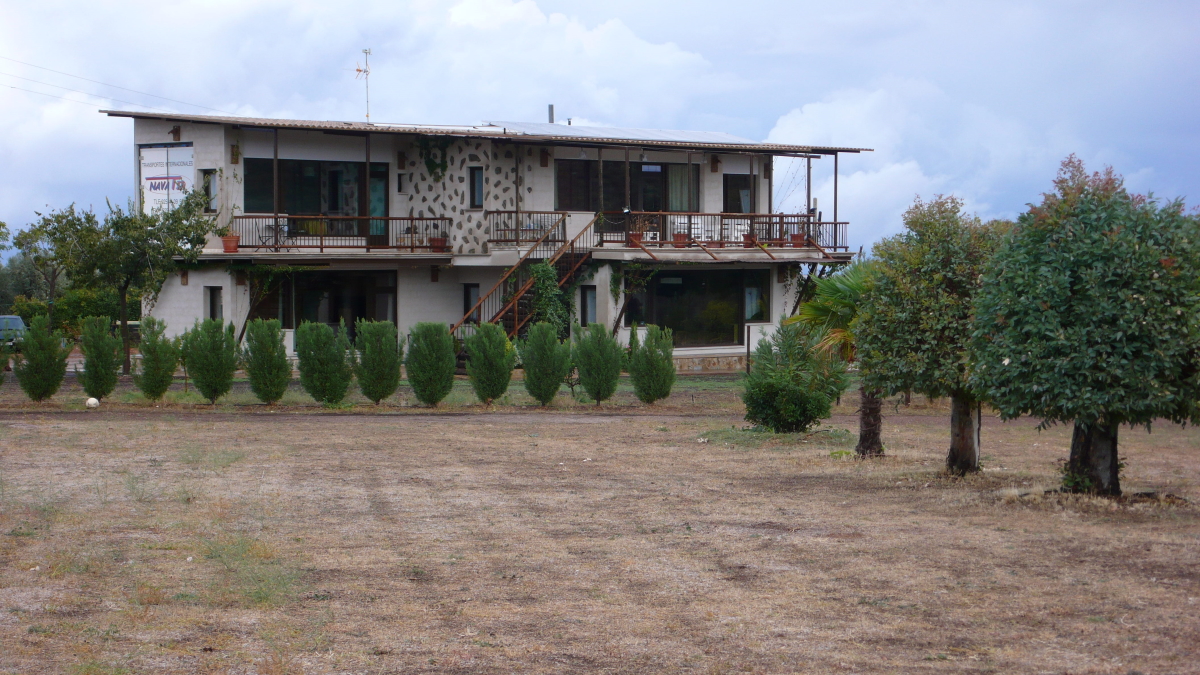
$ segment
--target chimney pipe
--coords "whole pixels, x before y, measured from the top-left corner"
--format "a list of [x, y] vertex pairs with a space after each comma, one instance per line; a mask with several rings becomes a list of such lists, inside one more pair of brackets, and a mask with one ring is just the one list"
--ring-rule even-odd
[[549, 103], [548, 110], [549, 123], [552, 124], [555, 122], [554, 115], [554, 105]]

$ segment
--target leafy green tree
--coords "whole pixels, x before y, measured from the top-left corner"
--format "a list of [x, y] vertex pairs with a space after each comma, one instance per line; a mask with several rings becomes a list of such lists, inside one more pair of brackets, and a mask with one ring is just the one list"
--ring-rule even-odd
[[200, 191], [192, 191], [175, 208], [145, 213], [131, 200], [126, 210], [111, 204], [102, 224], [96, 224], [94, 218], [70, 238], [72, 251], [78, 250], [66, 268], [72, 282], [79, 285], [116, 288], [118, 296], [119, 317], [124, 353], [123, 372], [130, 373], [129, 306], [130, 290], [141, 289], [145, 300], [155, 301], [164, 281], [182, 265], [196, 263], [213, 224], [213, 216], [204, 212], [209, 198]]
[[171, 385], [180, 362], [180, 341], [163, 336], [166, 326], [163, 321], [152, 317], [146, 317], [141, 324], [141, 338], [139, 348], [142, 357], [139, 362], [139, 368], [133, 375], [133, 381], [147, 399], [160, 400]]
[[389, 321], [370, 321], [359, 319], [356, 323], [356, 335], [355, 344], [358, 355], [354, 370], [360, 389], [365, 397], [378, 405], [383, 400], [391, 396], [399, 386], [402, 349], [399, 344], [396, 325]]
[[[802, 322], [825, 332], [825, 338], [818, 344], [818, 348], [838, 356], [849, 363], [856, 359], [856, 321], [871, 271], [872, 262], [862, 261], [849, 265], [834, 275], [813, 279], [812, 299], [800, 305], [798, 313], [783, 323]], [[882, 420], [882, 400], [877, 389], [860, 385], [859, 436], [855, 453], [863, 457], [884, 455], [884, 449], [881, 438]]]
[[622, 368], [623, 356], [621, 347], [603, 325], [593, 322], [577, 335], [572, 352], [572, 360], [577, 368], [580, 384], [588, 395], [599, 405], [615, 393]]
[[558, 284], [558, 272], [555, 267], [546, 261], [533, 264], [529, 269], [534, 282], [531, 290], [533, 322], [547, 322], [555, 327], [561, 340], [569, 337], [573, 313], [570, 296]]
[[475, 333], [466, 339], [465, 346], [468, 356], [466, 369], [473, 389], [477, 396], [485, 405], [489, 405], [507, 391], [515, 364], [516, 354], [515, 349], [500, 325], [491, 323], [483, 323], [477, 326]]
[[405, 362], [407, 379], [417, 399], [427, 406], [435, 407], [452, 391], [456, 364], [454, 341], [448, 330], [447, 325], [439, 322], [422, 322], [416, 324], [411, 331], [407, 358]]
[[110, 328], [112, 322], [108, 316], [91, 316], [83, 319], [80, 347], [84, 357], [84, 368], [82, 372], [77, 371], [77, 376], [86, 394], [91, 397], [102, 399], [110, 394], [116, 387], [120, 365], [120, 340], [112, 335]]
[[782, 324], [770, 337], [761, 339], [754, 352], [751, 371], [746, 378], [743, 400], [746, 405], [746, 420], [779, 433], [805, 432], [819, 421], [829, 416], [832, 403], [849, 385], [846, 362], [818, 346], [827, 337], [825, 332], [802, 323]]
[[38, 221], [16, 235], [13, 240], [14, 245], [39, 273], [46, 289], [47, 314], [50, 318], [50, 327], [54, 326], [54, 304], [59, 294], [58, 286], [64, 275], [72, 273], [82, 258], [96, 244], [94, 234], [99, 224], [91, 211], [76, 211], [74, 204], [66, 208], [39, 215]]
[[555, 398], [571, 368], [571, 344], [559, 339], [559, 333], [556, 326], [548, 322], [539, 322], [531, 327], [526, 338], [518, 347], [524, 371], [523, 385], [528, 394], [544, 406], [549, 405]]
[[917, 199], [904, 215], [905, 232], [874, 245], [875, 264], [856, 323], [857, 353], [863, 373], [862, 385], [889, 395], [901, 392], [920, 392], [932, 398], [951, 397], [951, 439], [945, 467], [956, 476], [979, 470], [981, 405], [967, 378], [967, 345], [972, 329], [972, 303], [979, 287], [981, 273], [1010, 225], [999, 220], [984, 224], [976, 217], [963, 214], [960, 199], [940, 196], [928, 202]]
[[673, 359], [673, 339], [671, 329], [649, 325], [644, 342], [639, 342], [639, 331], [635, 328], [631, 332], [628, 369], [637, 398], [647, 404], [651, 404], [670, 395], [676, 376], [676, 371]]
[[1081, 162], [1073, 156], [1064, 161], [1052, 192], [1020, 217], [1012, 235], [988, 268], [976, 304], [976, 323], [972, 342], [973, 382], [1008, 420], [1026, 413], [1043, 419], [1043, 425], [1072, 421], [1074, 428], [1068, 465], [1064, 469], [1065, 488], [1119, 496], [1118, 428], [1121, 424], [1149, 426], [1157, 418], [1180, 423], [1200, 423], [1200, 219], [1185, 214], [1182, 200], [1164, 203], [1128, 193], [1120, 177], [1109, 169], [1089, 176]]
[[182, 340], [182, 357], [197, 390], [214, 405], [216, 400], [230, 391], [238, 360], [238, 352], [232, 323], [226, 324], [221, 319], [207, 319], [202, 322], [196, 322], [192, 329], [184, 334]]
[[305, 321], [296, 330], [295, 337], [301, 386], [318, 402], [328, 406], [339, 404], [344, 398], [353, 377], [353, 357], [345, 326], [341, 325], [336, 333], [330, 325]]
[[278, 402], [286, 392], [292, 378], [292, 366], [287, 356], [281, 321], [274, 319], [255, 319], [250, 322], [246, 332], [242, 358], [251, 390], [259, 400], [268, 405]]
[[14, 372], [23, 391], [34, 401], [42, 401], [54, 395], [60, 387], [66, 372], [67, 358], [71, 351], [71, 345], [64, 346], [61, 333], [51, 330], [49, 316], [34, 316], [21, 341], [19, 352], [15, 355]]

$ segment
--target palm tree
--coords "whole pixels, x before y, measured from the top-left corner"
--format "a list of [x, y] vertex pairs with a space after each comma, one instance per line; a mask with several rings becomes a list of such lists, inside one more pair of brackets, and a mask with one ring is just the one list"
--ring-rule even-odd
[[[854, 362], [856, 343], [854, 333], [856, 317], [872, 271], [871, 261], [860, 261], [852, 264], [837, 274], [816, 280], [813, 299], [803, 304], [796, 315], [787, 319], [784, 323], [802, 322], [826, 330], [826, 336], [816, 347], [838, 355], [848, 362]], [[882, 402], [876, 390], [860, 387], [860, 430], [856, 453], [861, 456], [878, 456], [884, 453], [881, 437], [882, 418], [881, 414]]]

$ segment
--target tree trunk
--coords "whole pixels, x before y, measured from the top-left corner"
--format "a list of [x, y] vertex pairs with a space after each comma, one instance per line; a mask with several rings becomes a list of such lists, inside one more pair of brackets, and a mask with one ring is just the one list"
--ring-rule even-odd
[[865, 388], [860, 389], [860, 404], [859, 437], [855, 452], [862, 457], [883, 456], [884, 450], [881, 439], [882, 415], [881, 416], [882, 402], [876, 390]]
[[129, 286], [129, 282], [123, 282], [119, 288], [119, 318], [121, 326], [122, 341], [124, 356], [122, 371], [124, 375], [129, 375], [131, 370], [130, 343], [128, 327], [127, 294]]
[[1119, 481], [1118, 436], [1119, 425], [1100, 422], [1091, 425], [1087, 425], [1076, 422], [1074, 426], [1067, 473], [1064, 479], [1064, 489], [1073, 492], [1087, 492], [1105, 495], [1119, 496], [1121, 492]]
[[981, 404], [964, 394], [956, 394], [951, 397], [952, 408], [951, 415], [951, 442], [946, 461], [946, 470], [952, 474], [961, 476], [967, 473], [979, 471], [981, 412]]

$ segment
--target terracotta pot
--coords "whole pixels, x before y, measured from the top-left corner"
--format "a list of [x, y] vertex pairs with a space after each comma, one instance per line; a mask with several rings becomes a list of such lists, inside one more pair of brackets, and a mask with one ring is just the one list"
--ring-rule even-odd
[[637, 247], [637, 245], [641, 243], [643, 237], [643, 233], [639, 232], [632, 232], [627, 234], [628, 242], [631, 247]]
[[684, 233], [673, 233], [673, 246], [676, 248], [683, 248], [687, 246], [688, 235]]
[[429, 240], [431, 251], [435, 253], [442, 253], [447, 252], [449, 248], [448, 243], [448, 237], [430, 237]]
[[805, 246], [806, 235], [802, 234], [790, 234], [789, 237], [791, 244], [792, 248], [801, 248]]
[[750, 234], [743, 234], [744, 248], [756, 248], [757, 246], [754, 242], [754, 237]]
[[724, 248], [725, 241], [721, 240], [718, 240], [705, 243], [708, 248]]
[[236, 234], [221, 236], [223, 247], [223, 253], [237, 253], [238, 251], [240, 239], [240, 235]]

